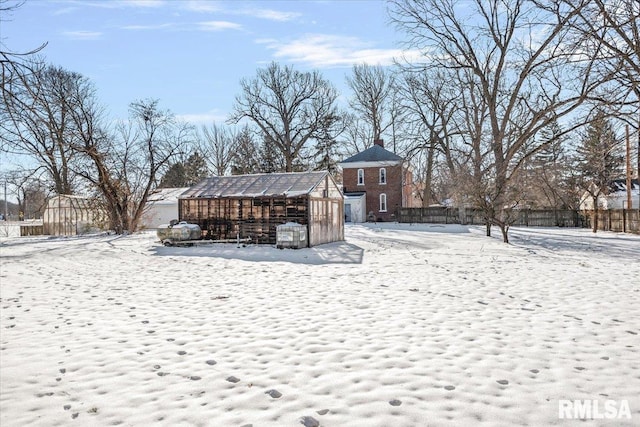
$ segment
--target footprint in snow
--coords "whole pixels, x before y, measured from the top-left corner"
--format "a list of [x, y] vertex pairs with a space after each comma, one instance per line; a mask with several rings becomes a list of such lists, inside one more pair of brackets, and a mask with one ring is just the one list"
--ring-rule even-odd
[[498, 383], [502, 385], [507, 385], [509, 384], [508, 380], [497, 380], [497, 384]]
[[300, 419], [300, 423], [306, 427], [319, 427], [320, 425], [319, 421], [312, 417], [308, 416], [305, 416]]
[[276, 399], [281, 397], [282, 395], [281, 393], [274, 389], [271, 389], [264, 393], [267, 394], [273, 398]]
[[237, 383], [241, 380], [234, 376], [230, 376], [226, 378], [226, 381], [233, 383]]

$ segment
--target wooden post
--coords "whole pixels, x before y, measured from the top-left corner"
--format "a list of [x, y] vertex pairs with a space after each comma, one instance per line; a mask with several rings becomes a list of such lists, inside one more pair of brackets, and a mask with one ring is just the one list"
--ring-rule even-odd
[[629, 129], [629, 125], [627, 123], [626, 128], [626, 179], [627, 201], [627, 209], [632, 209], [632, 181], [631, 160], [630, 137]]

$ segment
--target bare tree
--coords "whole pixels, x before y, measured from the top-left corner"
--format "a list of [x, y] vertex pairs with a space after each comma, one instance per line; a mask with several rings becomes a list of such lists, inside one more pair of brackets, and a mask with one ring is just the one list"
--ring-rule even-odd
[[404, 115], [404, 122], [411, 125], [407, 129], [407, 136], [412, 140], [409, 151], [411, 158], [423, 158], [423, 164], [419, 165], [418, 170], [422, 171], [422, 205], [425, 207], [431, 205], [433, 198], [433, 177], [435, 173], [436, 159], [439, 153], [443, 155], [450, 173], [454, 172], [455, 167], [451, 149], [451, 121], [459, 99], [459, 92], [452, 90], [445, 76], [439, 70], [417, 73], [409, 71], [405, 72], [397, 87], [398, 91], [403, 103]]
[[74, 93], [82, 108], [74, 110], [74, 120], [79, 131], [79, 141], [73, 148], [82, 154], [86, 160], [85, 167], [77, 172], [93, 185], [103, 200], [111, 228], [118, 234], [136, 231], [150, 195], [155, 188], [161, 171], [168, 166], [169, 162], [179, 151], [182, 146], [191, 142], [192, 129], [186, 125], [177, 123], [170, 112], [160, 110], [156, 100], [146, 100], [134, 102], [130, 106], [130, 121], [119, 124], [113, 133], [106, 133], [100, 108], [95, 99], [95, 94], [93, 90]]
[[[613, 74], [615, 78], [612, 90], [603, 94], [601, 102], [606, 105], [617, 105], [616, 117], [628, 123], [635, 132], [637, 139], [636, 151], [640, 154], [640, 3], [636, 0], [592, 0], [585, 8], [579, 11], [578, 20], [572, 23], [572, 29], [577, 35], [577, 43], [581, 45], [585, 51], [598, 47], [599, 72], [603, 74]], [[568, 9], [573, 6], [573, 0], [561, 0]], [[637, 155], [637, 172], [640, 176], [640, 155]]]
[[[606, 74], [614, 74], [618, 85], [617, 97], [608, 97], [606, 104], [610, 104], [615, 101], [625, 102], [629, 93], [634, 94], [636, 103], [640, 96], [640, 3], [635, 0], [591, 0], [583, 7], [571, 0], [559, 0], [567, 10], [575, 10], [577, 19], [570, 21], [571, 29], [577, 37], [574, 42], [585, 51], [597, 49], [598, 57], [598, 64], [603, 70], [596, 70]], [[628, 91], [619, 90], [620, 85]]]
[[78, 73], [71, 72], [59, 67], [47, 66], [32, 61], [29, 66], [12, 68], [10, 80], [4, 81], [0, 109], [0, 140], [4, 149], [8, 153], [19, 156], [26, 156], [40, 168], [44, 169], [58, 194], [72, 194], [74, 177], [71, 165], [73, 161], [74, 153], [71, 146], [76, 134], [70, 111], [78, 107], [71, 98], [71, 93], [84, 90], [91, 85], [89, 81]]
[[347, 77], [347, 83], [352, 91], [352, 97], [349, 103], [352, 109], [370, 126], [371, 132], [371, 139], [375, 141], [381, 139], [384, 132], [392, 126], [392, 116], [390, 115], [392, 108], [394, 77], [379, 65], [358, 64], [352, 67], [352, 75]]
[[208, 125], [203, 125], [199, 134], [200, 146], [203, 152], [211, 170], [215, 175], [222, 176], [226, 175], [230, 172], [232, 163], [237, 153], [237, 148], [238, 139], [234, 133], [228, 128], [214, 124]]
[[344, 149], [346, 156], [352, 156], [371, 147], [373, 143], [369, 127], [365, 121], [352, 113], [345, 113], [345, 119], [346, 127], [344, 132], [345, 134], [344, 138], [345, 140]]
[[[542, 131], [539, 136], [544, 147], [535, 154], [528, 162], [526, 181], [528, 189], [528, 199], [534, 207], [550, 208], [556, 211], [562, 209], [577, 209], [579, 204], [579, 197], [576, 184], [577, 178], [574, 156], [571, 156], [568, 147], [569, 135], [557, 136], [562, 134], [561, 127], [559, 123], [553, 123], [550, 127]], [[558, 216], [556, 214], [556, 223], [560, 225]]]
[[27, 218], [38, 218], [42, 216], [47, 198], [49, 196], [50, 190], [48, 183], [40, 179], [30, 170], [14, 170], [3, 173], [4, 177], [5, 185], [10, 185], [16, 198], [18, 206], [18, 217], [20, 221]]
[[288, 173], [293, 170], [293, 166], [301, 151], [311, 139], [316, 138], [327, 117], [339, 115], [336, 106], [337, 92], [329, 81], [323, 79], [318, 71], [304, 73], [295, 70], [290, 66], [283, 66], [274, 62], [264, 69], [258, 69], [256, 77], [250, 80], [244, 79], [240, 81], [242, 93], [236, 97], [233, 113], [230, 118], [230, 122], [237, 123], [245, 117], [253, 122], [282, 155], [285, 161], [285, 169]]
[[[4, 42], [0, 38], [0, 69], [2, 85], [2, 90], [5, 91], [4, 83], [11, 82], [14, 75], [21, 68], [23, 73], [25, 69], [29, 69], [31, 65], [32, 57], [46, 47], [47, 41], [38, 47], [26, 52], [15, 52], [5, 46]], [[0, 0], [0, 26], [3, 21], [7, 21], [9, 16], [23, 5], [26, 0], [18, 1]]]
[[[459, 85], [459, 90], [467, 100], [473, 100], [487, 113], [468, 121], [468, 132], [480, 132], [469, 139], [471, 146], [467, 153], [474, 161], [472, 170], [482, 175], [474, 177], [478, 193], [474, 196], [477, 204], [486, 212], [488, 234], [492, 223], [500, 227], [504, 243], [508, 241], [510, 212], [518, 202], [510, 199], [516, 193], [518, 171], [524, 161], [542, 148], [542, 143], [529, 145], [530, 149], [523, 154], [523, 147], [531, 142], [539, 132], [552, 122], [572, 115], [602, 85], [610, 79], [610, 75], [594, 75], [590, 72], [595, 62], [593, 56], [578, 54], [565, 43], [570, 25], [589, 1], [577, 0], [573, 8], [568, 9], [554, 2], [555, 8], [544, 9], [527, 0], [475, 0], [465, 8], [458, 8], [455, 0], [393, 0], [392, 5], [392, 19], [408, 36], [408, 44], [424, 50], [426, 63], [419, 66], [425, 68], [438, 68], [451, 71], [450, 75]], [[565, 128], [563, 132], [569, 132], [582, 124], [576, 123]]]

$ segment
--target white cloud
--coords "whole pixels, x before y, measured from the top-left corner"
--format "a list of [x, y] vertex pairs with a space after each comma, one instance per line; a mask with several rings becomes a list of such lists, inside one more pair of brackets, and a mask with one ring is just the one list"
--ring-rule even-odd
[[290, 21], [297, 18], [301, 16], [301, 13], [295, 12], [290, 12], [280, 11], [269, 9], [243, 9], [237, 12], [237, 13], [262, 19], [270, 20], [274, 21], [283, 22]]
[[225, 21], [205, 21], [197, 23], [200, 29], [206, 31], [219, 31], [232, 29], [230, 30], [238, 30], [242, 29], [242, 25], [233, 22]]
[[68, 4], [75, 5], [110, 9], [133, 8], [155, 8], [163, 6], [168, 3], [164, 0], [113, 0], [95, 1], [77, 0], [75, 1], [71, 0]]
[[225, 21], [203, 21], [194, 24], [186, 23], [171, 23], [153, 24], [127, 25], [120, 28], [124, 30], [139, 31], [168, 30], [185, 31], [190, 31], [194, 30], [203, 31], [214, 31], [237, 30], [243, 29], [242, 25], [233, 22]]
[[176, 27], [177, 24], [171, 23], [163, 23], [165, 24], [143, 25], [130, 25], [121, 27], [122, 29], [129, 30], [159, 30], [168, 29]]
[[88, 31], [65, 31], [61, 33], [66, 37], [70, 39], [79, 40], [95, 40], [101, 38], [103, 34], [102, 32]]
[[221, 10], [220, 6], [216, 3], [211, 1], [203, 0], [191, 0], [183, 3], [183, 8], [190, 11], [197, 12], [202, 12], [206, 13], [217, 12]]
[[210, 1], [198, 0], [193, 0], [182, 3], [182, 8], [189, 11], [204, 13], [220, 13], [249, 16], [261, 19], [282, 22], [290, 21], [303, 15], [297, 12], [279, 11], [280, 10], [257, 8], [234, 8], [224, 7], [219, 3]]
[[66, 8], [59, 9], [53, 12], [52, 15], [57, 16], [63, 15], [75, 12], [77, 9], [77, 7], [64, 7]]
[[136, 7], [159, 7], [164, 5], [166, 1], [162, 0], [121, 0], [121, 4], [122, 3], [127, 6]]
[[269, 49], [274, 51], [274, 57], [292, 62], [303, 63], [313, 67], [323, 68], [340, 67], [349, 67], [354, 64], [363, 63], [385, 65], [391, 65], [394, 59], [408, 53], [399, 49], [390, 49], [376, 48], [356, 37], [315, 34], [309, 34], [292, 41], [283, 42], [271, 39], [260, 39], [255, 42], [263, 44]]
[[224, 114], [216, 110], [212, 110], [204, 113], [180, 114], [176, 114], [176, 119], [195, 125], [199, 125], [217, 123], [224, 123], [228, 117]]

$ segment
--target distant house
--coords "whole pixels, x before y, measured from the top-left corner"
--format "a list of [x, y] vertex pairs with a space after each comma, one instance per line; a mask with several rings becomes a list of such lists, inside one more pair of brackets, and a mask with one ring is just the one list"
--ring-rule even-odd
[[167, 188], [159, 189], [150, 196], [148, 201], [142, 218], [141, 225], [144, 228], [158, 228], [160, 225], [169, 224], [171, 220], [178, 220], [178, 199], [180, 195], [190, 188], [188, 187], [181, 187], [179, 188]]
[[345, 222], [382, 221], [396, 221], [399, 208], [417, 206], [412, 189], [412, 175], [403, 158], [384, 148], [383, 140], [376, 140], [372, 147], [342, 161], [339, 165], [343, 171], [343, 189], [345, 197]]
[[301, 172], [226, 176], [219, 176], [208, 178], [190, 188], [179, 196], [179, 220], [200, 225], [205, 239], [221, 239], [250, 238], [257, 243], [276, 244], [276, 226], [291, 222], [307, 226], [308, 246], [344, 240], [343, 195], [329, 172]]
[[[627, 209], [627, 190], [626, 179], [619, 179], [611, 182], [609, 186], [608, 193], [599, 197], [598, 200], [599, 209]], [[636, 209], [640, 207], [640, 185], [638, 179], [633, 179], [631, 182], [632, 209]], [[581, 198], [580, 209], [583, 210], [594, 210], [593, 199], [589, 193], [585, 192]]]
[[49, 199], [43, 213], [43, 231], [44, 235], [65, 236], [78, 235], [87, 233], [97, 231], [103, 228], [105, 223], [105, 213], [97, 204], [95, 200], [83, 197], [71, 195], [59, 195]]

